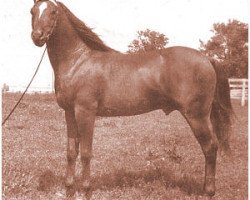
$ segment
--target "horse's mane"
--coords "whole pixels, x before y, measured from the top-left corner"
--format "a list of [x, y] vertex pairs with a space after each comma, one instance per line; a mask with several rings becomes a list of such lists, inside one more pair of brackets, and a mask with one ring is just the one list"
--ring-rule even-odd
[[63, 9], [63, 10], [67, 16], [74, 29], [75, 29], [79, 36], [89, 48], [100, 51], [116, 51], [104, 44], [104, 42], [99, 38], [97, 34], [93, 32], [91, 28], [87, 27], [84, 22], [83, 22], [76, 17], [63, 3], [59, 2], [56, 3]]

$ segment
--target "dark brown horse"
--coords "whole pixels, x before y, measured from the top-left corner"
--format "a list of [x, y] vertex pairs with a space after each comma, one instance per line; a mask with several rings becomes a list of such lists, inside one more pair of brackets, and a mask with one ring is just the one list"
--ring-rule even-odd
[[90, 187], [90, 162], [92, 155], [92, 147], [95, 116], [126, 116], [140, 114], [158, 109], [162, 109], [167, 114], [174, 110], [178, 110], [186, 119], [199, 143], [205, 156], [205, 180], [204, 189], [205, 193], [211, 196], [215, 194], [215, 182], [216, 158], [218, 146], [229, 150], [228, 139], [228, 134], [230, 126], [230, 114], [232, 110], [227, 79], [221, 71], [206, 57], [196, 50], [183, 47], [173, 47], [158, 51], [147, 52], [139, 54], [124, 54], [116, 51], [106, 46], [95, 33], [76, 17], [61, 3], [54, 0], [37, 0], [31, 10], [32, 16], [32, 39], [37, 46], [42, 46], [46, 43], [50, 60], [55, 74], [55, 91], [58, 104], [64, 109], [67, 125], [68, 144], [67, 149], [67, 158], [68, 162], [66, 180], [66, 185], [70, 186], [74, 183], [75, 164], [80, 145], [80, 154], [83, 167], [82, 173], [84, 181], [84, 187]]

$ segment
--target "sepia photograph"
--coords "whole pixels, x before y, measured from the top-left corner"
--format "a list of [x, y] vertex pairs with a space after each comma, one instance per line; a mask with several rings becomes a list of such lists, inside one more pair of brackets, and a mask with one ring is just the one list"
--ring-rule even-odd
[[2, 157], [2, 200], [31, 200], [35, 199], [48, 200], [185, 200], [248, 200], [248, 18], [248, 0], [94, 0], [90, 1], [50, 0], [20, 0], [18, 1], [1, 1], [0, 9], [1, 43], [1, 75], [0, 81], [2, 92], [1, 98], [2, 130], [1, 139]]

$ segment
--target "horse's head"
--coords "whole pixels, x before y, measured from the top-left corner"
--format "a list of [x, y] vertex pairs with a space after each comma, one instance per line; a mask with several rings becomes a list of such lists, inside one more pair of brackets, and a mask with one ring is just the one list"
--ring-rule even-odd
[[32, 18], [32, 34], [31, 34], [34, 44], [40, 47], [44, 45], [49, 39], [56, 25], [56, 23], [58, 16], [58, 6], [56, 1], [54, 0], [34, 0], [34, 5], [31, 10]]

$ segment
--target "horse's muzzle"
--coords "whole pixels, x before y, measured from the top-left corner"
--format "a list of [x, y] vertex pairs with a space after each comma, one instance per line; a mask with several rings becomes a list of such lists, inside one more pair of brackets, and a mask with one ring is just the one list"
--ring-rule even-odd
[[35, 30], [37, 31], [33, 31], [31, 35], [33, 41], [36, 46], [42, 47], [45, 43], [47, 39], [47, 38], [43, 32], [39, 30]]

